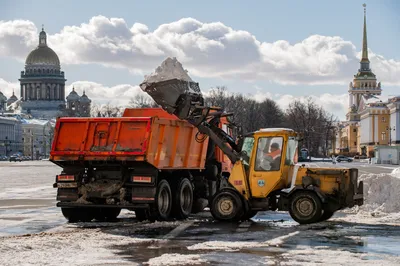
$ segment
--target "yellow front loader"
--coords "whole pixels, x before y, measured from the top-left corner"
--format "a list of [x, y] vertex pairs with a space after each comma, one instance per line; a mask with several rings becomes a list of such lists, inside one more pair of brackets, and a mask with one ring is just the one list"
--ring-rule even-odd
[[329, 219], [335, 211], [345, 208], [363, 204], [363, 184], [357, 182], [358, 174], [358, 169], [330, 168], [314, 168], [296, 164], [297, 150], [297, 134], [291, 129], [276, 128], [278, 129], [262, 129], [258, 131], [244, 136], [241, 147], [242, 158], [236, 161], [228, 180], [229, 185], [219, 191], [213, 199], [210, 207], [213, 217], [219, 220], [239, 220], [253, 217], [258, 211], [275, 210], [288, 211], [293, 219], [302, 224], [313, 223]]

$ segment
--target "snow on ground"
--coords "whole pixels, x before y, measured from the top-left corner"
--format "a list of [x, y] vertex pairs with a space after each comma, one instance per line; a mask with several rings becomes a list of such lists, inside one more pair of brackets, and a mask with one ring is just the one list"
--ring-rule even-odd
[[152, 258], [146, 263], [143, 264], [153, 266], [174, 265], [194, 265], [199, 264], [206, 263], [206, 260], [200, 258], [200, 255], [184, 255], [176, 253], [170, 254], [172, 253], [168, 253], [162, 255], [158, 257]]
[[371, 265], [398, 265], [400, 262], [400, 257], [389, 256], [381, 254], [356, 253], [343, 250], [338, 250], [323, 246], [312, 247], [306, 246], [297, 246], [296, 249], [291, 250], [281, 255], [284, 259], [284, 261], [280, 262], [280, 265], [314, 265], [318, 264], [323, 265], [347, 265], [351, 264], [353, 266], [360, 265], [364, 266]]
[[264, 242], [244, 241], [209, 241], [201, 243], [196, 244], [188, 247], [188, 250], [216, 250], [233, 251], [245, 248], [265, 247], [272, 246], [278, 246], [283, 243], [285, 239], [292, 237], [298, 234], [300, 232], [296, 231], [283, 236], [278, 237]]
[[140, 243], [157, 241], [153, 239], [147, 239], [133, 238], [104, 233], [99, 229], [80, 229], [73, 232], [66, 232], [46, 233], [0, 238], [1, 245], [0, 246], [0, 265], [82, 265], [111, 264], [122, 265], [127, 262], [122, 256], [114, 254], [113, 249], [113, 245], [132, 245]]

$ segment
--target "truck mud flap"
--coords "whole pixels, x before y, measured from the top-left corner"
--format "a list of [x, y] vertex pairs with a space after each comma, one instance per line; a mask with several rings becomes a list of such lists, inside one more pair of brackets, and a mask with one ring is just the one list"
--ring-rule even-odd
[[78, 189], [76, 188], [59, 188], [58, 187], [56, 200], [61, 201], [74, 201], [78, 200], [79, 196], [78, 195]]

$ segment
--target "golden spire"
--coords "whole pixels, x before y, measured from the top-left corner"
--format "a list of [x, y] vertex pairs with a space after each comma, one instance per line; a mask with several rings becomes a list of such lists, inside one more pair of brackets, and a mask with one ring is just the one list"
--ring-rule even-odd
[[368, 55], [367, 37], [366, 19], [366, 5], [365, 3], [363, 4], [364, 10], [364, 19], [363, 32], [363, 36], [362, 53], [362, 57], [361, 61], [368, 62], [369, 62]]

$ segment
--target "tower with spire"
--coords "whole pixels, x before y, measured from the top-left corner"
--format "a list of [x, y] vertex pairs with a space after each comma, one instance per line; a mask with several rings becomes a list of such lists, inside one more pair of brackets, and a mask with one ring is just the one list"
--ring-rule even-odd
[[381, 84], [377, 82], [376, 75], [372, 71], [370, 67], [370, 62], [368, 56], [367, 34], [366, 15], [366, 4], [363, 4], [364, 10], [363, 36], [362, 45], [362, 54], [360, 62], [360, 67], [357, 73], [354, 77], [352, 82], [350, 82], [348, 91], [349, 95], [348, 111], [346, 117], [346, 121], [359, 121], [360, 117], [358, 113], [361, 111], [363, 98], [364, 98], [364, 102], [369, 99], [382, 94]]

